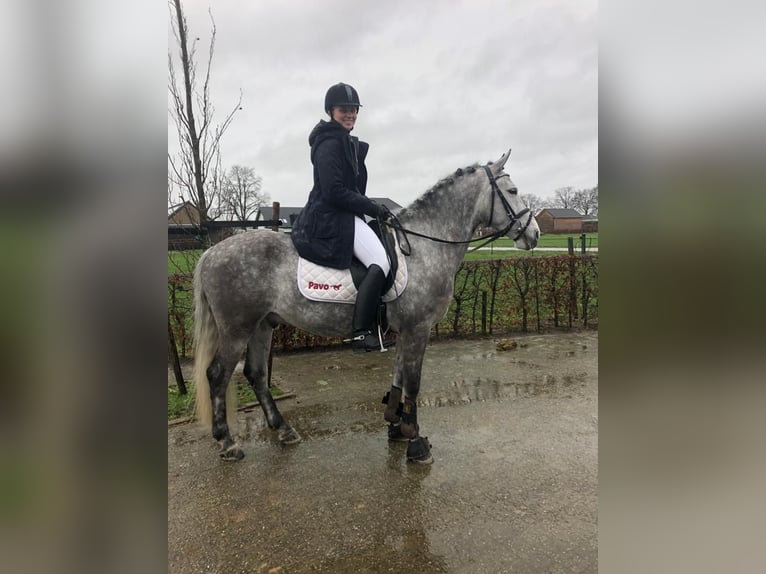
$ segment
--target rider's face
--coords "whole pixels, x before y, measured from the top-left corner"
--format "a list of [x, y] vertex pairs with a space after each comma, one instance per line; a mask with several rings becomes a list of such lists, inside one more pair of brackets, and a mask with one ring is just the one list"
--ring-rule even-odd
[[349, 132], [354, 128], [358, 113], [358, 106], [336, 106], [331, 109], [332, 118]]

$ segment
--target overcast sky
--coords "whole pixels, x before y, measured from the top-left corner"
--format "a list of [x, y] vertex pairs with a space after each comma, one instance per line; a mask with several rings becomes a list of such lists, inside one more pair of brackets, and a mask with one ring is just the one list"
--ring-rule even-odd
[[[313, 183], [307, 138], [311, 128], [324, 116], [323, 101], [327, 87], [338, 82], [350, 83], [358, 90], [363, 107], [353, 134], [372, 144], [367, 161], [369, 175], [368, 196], [389, 197], [405, 207], [445, 175], [462, 166], [498, 159], [508, 148], [514, 149], [506, 168], [521, 192], [549, 198], [560, 187], [590, 188], [598, 184], [598, 66], [597, 1], [593, 0], [440, 0], [366, 2], [346, 0], [229, 0], [225, 1], [183, 0], [191, 38], [200, 37], [197, 53], [202, 70], [211, 32], [209, 8], [213, 11], [217, 32], [211, 82], [217, 120], [221, 122], [243, 92], [243, 104], [222, 143], [222, 160], [225, 167], [237, 164], [253, 167], [272, 199], [286, 206], [303, 206]], [[169, 152], [177, 151], [175, 127], [169, 118]], [[169, 23], [169, 47], [175, 48]]]

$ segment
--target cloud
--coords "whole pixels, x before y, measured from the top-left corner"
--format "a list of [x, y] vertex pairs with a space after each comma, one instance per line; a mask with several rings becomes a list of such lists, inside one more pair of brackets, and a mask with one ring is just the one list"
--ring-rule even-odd
[[[369, 193], [408, 204], [446, 174], [471, 163], [496, 159], [511, 146], [515, 149], [509, 168], [521, 191], [547, 196], [562, 185], [589, 187], [597, 184], [597, 59], [596, 4], [592, 2], [505, 2], [500, 0], [365, 3], [335, 0], [319, 2], [230, 2], [213, 5], [217, 39], [212, 81], [214, 101], [221, 112], [236, 102], [241, 88], [244, 106], [223, 142], [223, 162], [250, 165], [263, 177], [265, 190], [285, 205], [302, 205], [312, 184], [307, 135], [323, 114], [324, 91], [332, 84], [342, 80], [356, 86], [364, 105], [354, 134], [371, 143]], [[210, 30], [207, 2], [186, 0], [188, 23], [203, 44]]]

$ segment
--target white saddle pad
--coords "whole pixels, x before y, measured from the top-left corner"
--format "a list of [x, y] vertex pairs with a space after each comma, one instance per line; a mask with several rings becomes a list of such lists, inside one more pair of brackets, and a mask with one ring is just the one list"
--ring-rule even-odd
[[[316, 301], [354, 304], [358, 291], [354, 284], [350, 270], [325, 267], [299, 257], [297, 269], [297, 281], [299, 290], [306, 298]], [[397, 241], [396, 249], [398, 264], [397, 273], [392, 288], [381, 298], [386, 302], [393, 301], [402, 294], [407, 284], [408, 276], [405, 258], [399, 249]]]

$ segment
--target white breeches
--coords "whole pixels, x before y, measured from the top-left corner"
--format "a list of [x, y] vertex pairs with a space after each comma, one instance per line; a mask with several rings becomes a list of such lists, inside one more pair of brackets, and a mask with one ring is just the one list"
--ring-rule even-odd
[[355, 217], [355, 226], [353, 254], [358, 259], [367, 267], [373, 264], [379, 266], [386, 275], [390, 272], [390, 267], [385, 250], [381, 242], [372, 229], [359, 217]]

